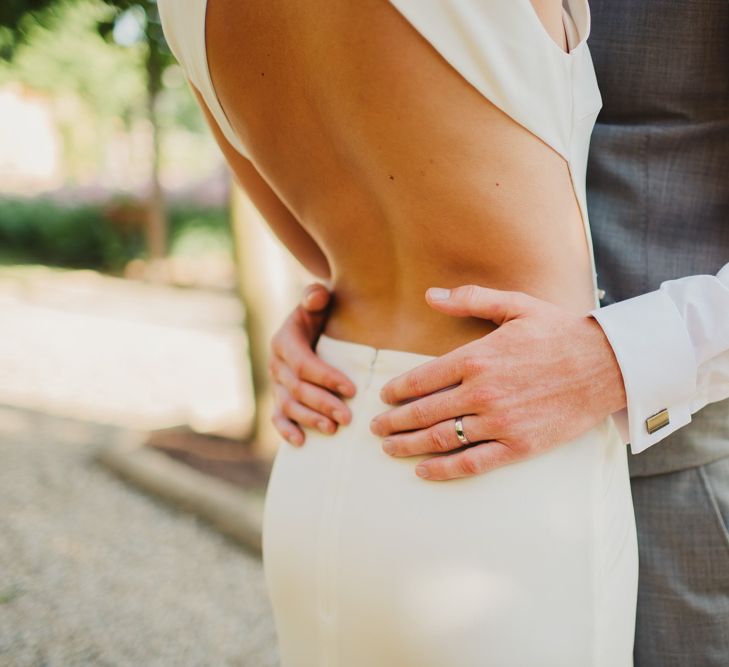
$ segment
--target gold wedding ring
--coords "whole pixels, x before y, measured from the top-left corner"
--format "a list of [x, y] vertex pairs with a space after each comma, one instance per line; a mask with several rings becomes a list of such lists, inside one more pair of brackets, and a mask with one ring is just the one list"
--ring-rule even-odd
[[463, 417], [459, 417], [454, 420], [456, 434], [459, 441], [464, 445], [469, 445], [471, 444], [465, 434], [462, 421]]

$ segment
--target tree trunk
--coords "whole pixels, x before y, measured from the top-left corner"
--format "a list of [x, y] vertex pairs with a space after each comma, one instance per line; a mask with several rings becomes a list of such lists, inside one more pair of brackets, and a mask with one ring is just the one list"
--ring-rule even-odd
[[272, 235], [255, 207], [239, 188], [233, 186], [231, 200], [231, 216], [235, 243], [239, 293], [245, 309], [246, 332], [248, 336], [254, 394], [256, 400], [254, 426], [251, 436], [251, 448], [254, 453], [268, 459], [274, 455], [280, 439], [271, 422], [273, 399], [268, 374], [268, 363], [271, 337], [297, 302], [302, 288], [307, 282], [306, 273]]
[[165, 200], [160, 181], [160, 154], [161, 134], [157, 114], [157, 99], [161, 89], [162, 63], [158, 47], [153, 40], [148, 40], [148, 52], [146, 60], [147, 80], [147, 103], [148, 117], [151, 128], [151, 145], [152, 159], [145, 225], [145, 238], [148, 263], [148, 277], [154, 281], [164, 280], [163, 260], [167, 253], [167, 214]]

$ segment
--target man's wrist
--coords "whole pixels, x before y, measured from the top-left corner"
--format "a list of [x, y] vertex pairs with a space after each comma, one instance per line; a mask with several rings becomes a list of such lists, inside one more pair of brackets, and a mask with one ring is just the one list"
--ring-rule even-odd
[[608, 415], [627, 408], [627, 397], [624, 380], [619, 363], [612, 346], [600, 323], [593, 317], [587, 315], [586, 319], [594, 341], [590, 347], [594, 352], [596, 362], [595, 366], [600, 369], [601, 381], [598, 383], [600, 387], [601, 404]]
[[627, 434], [633, 454], [639, 453], [691, 421], [690, 402], [696, 391], [697, 373], [695, 351], [681, 314], [665, 290], [661, 289], [593, 310], [589, 313], [601, 326], [611, 345], [622, 371], [627, 398]]

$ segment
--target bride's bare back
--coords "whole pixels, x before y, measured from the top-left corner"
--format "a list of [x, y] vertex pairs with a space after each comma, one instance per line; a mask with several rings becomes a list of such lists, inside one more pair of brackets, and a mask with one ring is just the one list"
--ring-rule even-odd
[[[314, 274], [332, 277], [336, 303], [326, 330], [330, 336], [376, 346], [439, 355], [495, 328], [483, 320], [452, 318], [433, 312], [424, 301], [424, 291], [431, 286], [450, 287], [468, 283], [527, 292], [582, 314], [594, 307], [590, 262], [584, 231], [567, 164], [560, 155], [496, 107], [457, 73], [390, 3], [384, 0], [353, 0], [349, 2], [272, 0], [208, 0], [206, 35], [209, 65], [215, 89], [230, 121], [252, 158], [249, 163], [226, 142], [208, 112], [208, 118], [234, 171], [278, 235]], [[561, 3], [555, 0], [532, 0], [549, 33], [562, 42]]]

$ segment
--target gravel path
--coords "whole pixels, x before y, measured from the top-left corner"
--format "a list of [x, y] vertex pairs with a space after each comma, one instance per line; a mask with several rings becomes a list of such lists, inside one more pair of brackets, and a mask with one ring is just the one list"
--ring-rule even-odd
[[94, 463], [94, 453], [125, 433], [118, 427], [50, 416], [27, 408], [0, 405], [0, 667], [51, 667], [104, 666], [167, 667], [219, 666], [272, 667], [277, 664], [274, 633], [260, 562], [194, 519], [130, 488]]
[[0, 340], [0, 667], [272, 667], [277, 664], [274, 632], [260, 561], [195, 519], [135, 490], [95, 463], [96, 452], [129, 435], [181, 424], [245, 433], [251, 399], [241, 307], [234, 294], [149, 285], [84, 271], [69, 271], [39, 267], [0, 267], [0, 305], [3, 313]]

